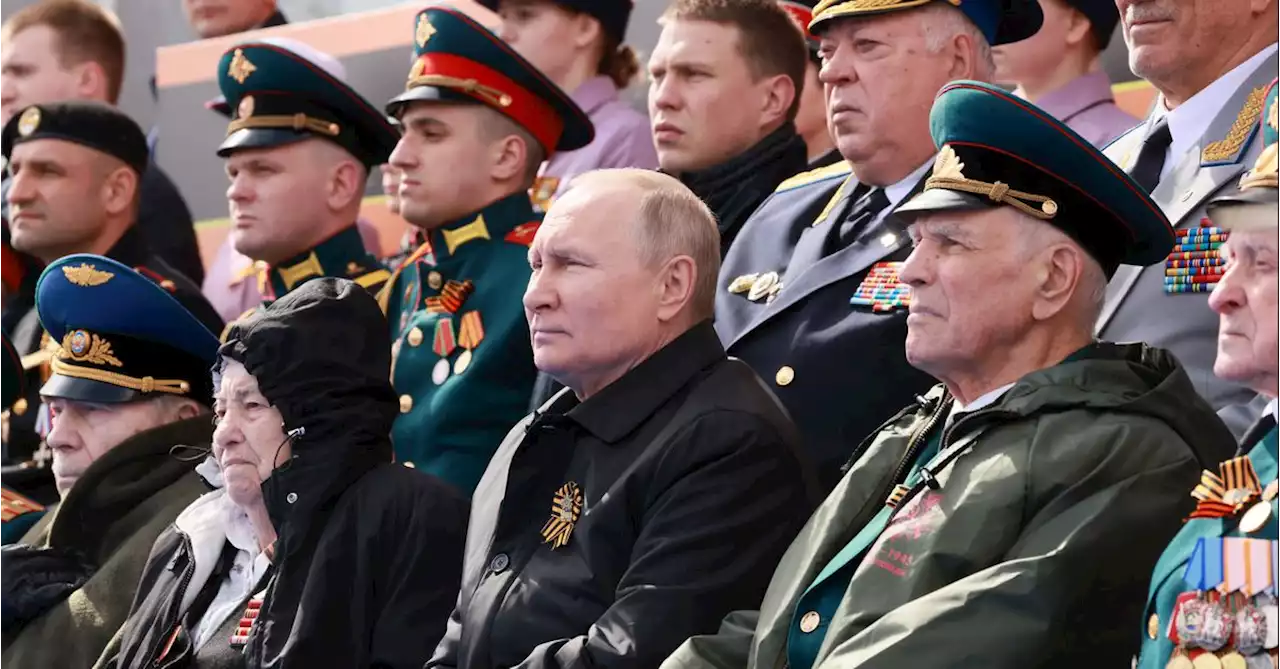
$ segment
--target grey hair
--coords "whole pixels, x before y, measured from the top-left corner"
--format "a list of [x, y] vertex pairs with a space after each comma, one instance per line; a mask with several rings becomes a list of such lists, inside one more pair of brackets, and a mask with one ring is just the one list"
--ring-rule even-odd
[[1083, 263], [1080, 277], [1071, 302], [1078, 304], [1083, 324], [1087, 323], [1090, 330], [1101, 314], [1104, 305], [1108, 281], [1101, 264], [1076, 241], [1057, 227], [1021, 213], [1015, 212], [1022, 219], [1023, 241], [1021, 249], [1026, 256], [1054, 244], [1067, 243], [1080, 250]]
[[689, 188], [671, 176], [650, 170], [626, 168], [593, 170], [575, 177], [569, 184], [569, 189], [592, 186], [616, 191], [625, 189], [639, 191], [639, 200], [634, 213], [633, 233], [639, 256], [648, 266], [656, 267], [677, 256], [684, 255], [692, 259], [696, 268], [696, 275], [689, 306], [696, 321], [712, 317], [720, 263], [720, 235], [714, 214]]
[[980, 69], [974, 73], [976, 79], [989, 80], [995, 72], [995, 66], [991, 48], [987, 39], [973, 22], [958, 9], [945, 3], [932, 2], [914, 11], [928, 14], [922, 23], [926, 49], [932, 54], [939, 53], [951, 39], [958, 35], [967, 35], [974, 46], [976, 64]]

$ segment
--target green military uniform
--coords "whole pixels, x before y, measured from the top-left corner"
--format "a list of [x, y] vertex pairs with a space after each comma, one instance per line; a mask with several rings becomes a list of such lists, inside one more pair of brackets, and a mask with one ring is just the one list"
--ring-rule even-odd
[[[426, 231], [426, 241], [400, 265], [381, 297], [390, 322], [394, 357], [392, 379], [400, 398], [400, 415], [392, 431], [397, 460], [436, 475], [470, 494], [506, 433], [526, 414], [536, 372], [521, 299], [530, 275], [527, 253], [540, 221], [524, 188], [492, 203], [477, 202], [475, 212]], [[461, 13], [444, 8], [430, 8], [418, 14], [414, 23], [415, 57], [405, 92], [390, 101], [387, 112], [397, 118], [408, 105], [442, 102], [484, 104], [502, 113], [531, 133], [546, 154], [583, 147], [594, 135], [589, 119], [568, 97], [489, 31]]]
[[[1225, 669], [1275, 667], [1280, 616], [1277, 606], [1278, 550], [1277, 519], [1280, 515], [1277, 476], [1277, 431], [1274, 401], [1268, 413], [1242, 440], [1237, 457], [1204, 471], [1191, 493], [1198, 505], [1156, 564], [1143, 616], [1142, 644], [1137, 664], [1141, 669]], [[1254, 168], [1242, 177], [1238, 191], [1212, 200], [1208, 209], [1212, 224], [1226, 233], [1242, 229], [1277, 229], [1277, 85], [1271, 83], [1260, 125], [1264, 148]]]
[[[792, 544], [775, 574], [759, 611], [730, 615], [717, 635], [692, 638], [662, 666], [677, 667], [932, 667], [1121, 666], [1131, 658], [1133, 640], [1123, 623], [1139, 607], [1122, 596], [1141, 596], [1143, 573], [1178, 527], [1176, 516], [1186, 504], [1177, 484], [1232, 448], [1231, 434], [1197, 394], [1175, 357], [1141, 344], [1097, 343], [993, 391], [958, 412], [941, 385], [891, 419], [854, 451], [848, 473]], [[954, 82], [942, 90], [931, 113], [931, 130], [940, 150], [923, 192], [897, 210], [907, 221], [930, 212], [1011, 207], [1068, 233], [1110, 275], [1121, 262], [1144, 264], [1163, 258], [1174, 239], [1167, 221], [1144, 193], [1088, 143], [1043, 111], [995, 87], [975, 82]], [[910, 294], [872, 297], [910, 301]]]
[[[46, 510], [43, 505], [5, 486], [0, 486], [0, 544], [6, 545], [15, 542], [43, 516]], [[2, 341], [3, 351], [3, 384], [0, 390], [3, 394], [0, 405], [6, 415], [3, 419], [8, 420], [7, 415], [18, 401], [24, 402], [26, 374], [23, 369], [21, 359], [9, 338], [8, 334], [4, 332]]]
[[[400, 134], [387, 118], [350, 86], [297, 53], [278, 45], [262, 42], [238, 44], [223, 54], [217, 69], [219, 88], [231, 117], [226, 137], [216, 153], [224, 158], [243, 150], [273, 148], [313, 138], [326, 139], [346, 150], [368, 170], [386, 162]], [[301, 250], [293, 257], [266, 268], [263, 292], [270, 299], [278, 299], [309, 279], [324, 276], [348, 278], [376, 294], [391, 274], [366, 250], [354, 222], [315, 247]]]

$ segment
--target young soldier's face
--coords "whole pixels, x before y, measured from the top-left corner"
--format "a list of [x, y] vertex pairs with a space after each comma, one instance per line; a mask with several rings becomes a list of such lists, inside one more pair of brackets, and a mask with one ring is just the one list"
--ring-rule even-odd
[[29, 105], [61, 101], [80, 97], [83, 64], [64, 68], [56, 48], [58, 35], [51, 27], [38, 25], [12, 35], [0, 50], [0, 124], [6, 123], [16, 113]]
[[416, 102], [408, 104], [400, 118], [404, 131], [388, 161], [400, 174], [399, 189], [400, 213], [410, 223], [420, 228], [433, 229], [488, 205], [493, 187], [493, 141], [485, 126], [486, 114], [495, 113], [480, 105], [436, 102]]

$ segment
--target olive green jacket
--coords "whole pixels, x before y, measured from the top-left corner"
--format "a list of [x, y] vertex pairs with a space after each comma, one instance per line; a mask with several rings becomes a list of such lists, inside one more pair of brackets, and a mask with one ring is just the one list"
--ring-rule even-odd
[[140, 575], [157, 537], [185, 507], [208, 489], [193, 469], [196, 462], [178, 460], [169, 452], [176, 444], [208, 449], [212, 432], [211, 415], [204, 415], [148, 430], [131, 437], [92, 463], [58, 506], [39, 521], [23, 539], [22, 543], [79, 549], [97, 569], [82, 587], [14, 634], [4, 638], [0, 663], [7, 669], [92, 666], [128, 615]]
[[[1056, 366], [1025, 375], [993, 405], [958, 418], [947, 427], [941, 452], [931, 463], [939, 489], [925, 487], [901, 504], [853, 574], [812, 666], [824, 668], [1128, 666], [1137, 643], [1132, 622], [1141, 612], [1151, 567], [1195, 501], [1186, 494], [1202, 467], [1232, 455], [1234, 440], [1170, 354], [1142, 345], [1098, 344]], [[785, 553], [758, 611], [730, 613], [718, 634], [691, 638], [662, 665], [664, 669], [719, 667], [781, 668], [787, 660], [788, 637], [800, 633], [797, 601], [829, 561], [884, 504], [909, 441], [946, 397], [942, 386], [889, 421], [855, 452], [852, 467]]]

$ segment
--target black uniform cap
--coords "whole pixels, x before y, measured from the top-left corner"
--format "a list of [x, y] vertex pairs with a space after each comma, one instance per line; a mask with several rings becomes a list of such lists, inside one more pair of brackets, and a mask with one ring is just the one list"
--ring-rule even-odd
[[58, 139], [76, 143], [118, 158], [140, 174], [146, 171], [150, 158], [145, 134], [131, 118], [113, 106], [98, 102], [75, 101], [32, 105], [10, 118], [3, 130], [3, 156], [8, 161], [15, 146], [24, 142], [42, 139]]

